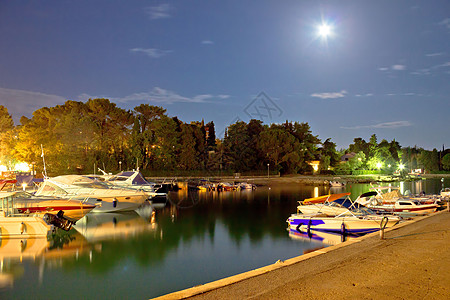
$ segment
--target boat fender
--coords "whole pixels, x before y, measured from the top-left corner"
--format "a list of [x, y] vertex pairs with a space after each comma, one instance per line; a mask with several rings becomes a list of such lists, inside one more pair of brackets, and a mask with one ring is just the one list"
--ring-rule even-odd
[[26, 233], [26, 226], [23, 221], [22, 223], [21, 221], [20, 230], [20, 231], [22, 235], [25, 231]]
[[344, 235], [346, 234], [346, 228], [344, 222], [342, 222], [341, 227], [341, 234]]
[[307, 233], [310, 238], [311, 236], [311, 229], [312, 221], [313, 220], [309, 219], [307, 229]]
[[116, 208], [117, 206], [118, 201], [115, 197], [113, 200], [113, 207]]
[[299, 223], [296, 228], [297, 231], [300, 232], [301, 232], [300, 228], [303, 224], [304, 223]]

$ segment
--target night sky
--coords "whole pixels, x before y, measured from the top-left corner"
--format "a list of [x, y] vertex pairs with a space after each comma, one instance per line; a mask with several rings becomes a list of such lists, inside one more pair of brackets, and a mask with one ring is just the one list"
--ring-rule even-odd
[[[45, 106], [50, 107], [72, 100], [85, 102], [90, 98], [107, 98], [123, 109], [132, 109], [142, 103], [163, 106], [169, 116], [177, 116], [184, 122], [200, 120], [215, 121], [217, 134], [223, 133], [224, 128], [237, 120], [247, 121], [257, 117], [266, 124], [290, 121], [308, 122], [314, 134], [323, 140], [330, 138], [340, 148], [347, 148], [356, 136], [368, 141], [372, 133], [377, 134], [378, 139], [396, 140], [403, 146], [416, 146], [431, 150], [450, 146], [450, 1], [241, 1], [194, 1], [190, 0], [162, 1], [58, 0], [34, 1], [0, 0], [0, 105], [6, 106], [18, 125], [22, 114], [30, 118], [35, 110]], [[319, 27], [324, 24], [329, 26], [329, 35], [319, 35]]]

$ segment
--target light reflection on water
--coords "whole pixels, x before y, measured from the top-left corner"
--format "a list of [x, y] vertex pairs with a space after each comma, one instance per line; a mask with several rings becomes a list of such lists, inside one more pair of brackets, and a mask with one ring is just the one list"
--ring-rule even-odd
[[[85, 299], [90, 298], [149, 298], [208, 282], [300, 255], [311, 250], [340, 242], [341, 236], [308, 236], [286, 231], [285, 221], [290, 214], [296, 211], [297, 201], [328, 193], [330, 188], [322, 186], [304, 186], [296, 184], [286, 184], [234, 192], [189, 192], [185, 190], [171, 194], [167, 205], [147, 205], [136, 213], [108, 214], [89, 214], [77, 224], [76, 229], [68, 233], [61, 232], [50, 241], [39, 239], [30, 240], [2, 239], [0, 246], [0, 299], [17, 299], [34, 297], [43, 298]], [[415, 193], [423, 191], [436, 194], [442, 186], [438, 179], [417, 182], [391, 183]], [[370, 187], [366, 184], [348, 184], [344, 189], [330, 191], [334, 193], [349, 191], [353, 199]], [[152, 220], [152, 212], [157, 213]]]

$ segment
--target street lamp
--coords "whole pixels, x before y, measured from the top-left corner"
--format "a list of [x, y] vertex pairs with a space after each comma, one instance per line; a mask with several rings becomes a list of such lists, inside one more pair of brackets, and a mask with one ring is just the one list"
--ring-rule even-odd
[[120, 160], [119, 163], [119, 169], [121, 173], [121, 166], [122, 162]]
[[381, 164], [379, 161], [376, 165], [377, 168], [380, 169], [381, 169], [382, 164]]
[[268, 163], [267, 165], [268, 169], [268, 174], [267, 172], [268, 176], [267, 174], [268, 180], [270, 176], [269, 170], [270, 164]]

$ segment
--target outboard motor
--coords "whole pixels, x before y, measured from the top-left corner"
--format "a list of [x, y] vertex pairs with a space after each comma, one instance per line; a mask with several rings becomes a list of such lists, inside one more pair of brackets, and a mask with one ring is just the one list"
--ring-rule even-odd
[[53, 225], [66, 231], [69, 231], [72, 227], [72, 225], [76, 223], [75, 222], [69, 219], [64, 216], [64, 213], [61, 209], [56, 215], [48, 213], [46, 213], [43, 217], [44, 222], [49, 225]]

